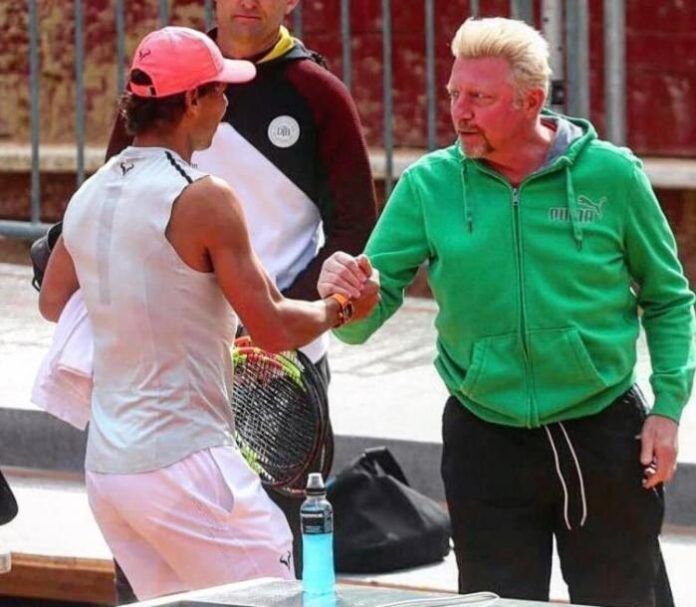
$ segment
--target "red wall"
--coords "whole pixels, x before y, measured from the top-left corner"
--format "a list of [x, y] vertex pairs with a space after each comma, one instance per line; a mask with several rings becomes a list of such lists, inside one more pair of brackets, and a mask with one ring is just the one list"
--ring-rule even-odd
[[[692, 109], [696, 95], [696, 3], [679, 0], [627, 0], [626, 35], [628, 145], [639, 154], [673, 156], [696, 156], [696, 114]], [[392, 0], [393, 12], [394, 128], [396, 145], [423, 147], [426, 140], [424, 38], [424, 3], [417, 0]], [[381, 112], [382, 86], [380, 1], [376, 0], [351, 0], [354, 95], [365, 123], [369, 142], [373, 145], [381, 145], [383, 127]], [[447, 115], [448, 108], [444, 92], [451, 60], [448, 44], [458, 26], [469, 14], [469, 0], [436, 0], [436, 80], [438, 95], [438, 137], [440, 145], [448, 143], [452, 138]], [[340, 17], [338, 0], [304, 0], [304, 38], [307, 44], [326, 54], [335, 73], [341, 74]], [[591, 117], [601, 133], [604, 129], [602, 0], [590, 0], [590, 57]], [[481, 16], [508, 16], [508, 0], [480, 0]], [[537, 0], [536, 13], [538, 28], [540, 4]]]
[[[696, 113], [692, 111], [696, 94], [696, 0], [626, 0], [627, 16], [628, 143], [638, 154], [696, 157]], [[74, 139], [74, 107], [73, 1], [67, 0], [43, 0], [38, 3], [40, 16], [42, 143], [71, 143]], [[396, 145], [423, 148], [426, 142], [424, 1], [420, 0], [391, 0], [393, 15], [393, 60], [394, 128]], [[115, 30], [113, 0], [85, 0], [85, 86], [87, 94], [86, 136], [91, 144], [104, 144], [116, 105]], [[26, 0], [1, 0], [0, 9], [0, 137], [12, 141], [29, 142], [28, 57]], [[383, 138], [381, 0], [351, 0], [353, 92], [371, 145], [380, 146]], [[452, 59], [448, 45], [459, 24], [469, 15], [469, 0], [435, 0], [436, 28], [436, 75], [439, 144], [444, 145], [453, 140], [444, 89]], [[340, 0], [303, 0], [304, 38], [308, 45], [325, 54], [333, 70], [341, 75]], [[603, 103], [603, 79], [602, 0], [589, 0], [591, 15], [591, 116], [601, 133], [604, 126]], [[130, 54], [141, 35], [157, 27], [157, 0], [126, 1], [126, 53]], [[172, 23], [202, 28], [203, 0], [170, 0]], [[508, 15], [509, 0], [480, 0], [482, 16]], [[537, 19], [540, 1], [536, 0]]]
[[[424, 4], [421, 0], [392, 0], [393, 76], [394, 137], [396, 146], [411, 147], [426, 147], [426, 116]], [[378, 146], [382, 144], [384, 125], [382, 113], [383, 86], [381, 1], [377, 0], [351, 0], [352, 54], [352, 92], [364, 122], [369, 145]], [[449, 44], [457, 28], [469, 14], [469, 0], [435, 0], [436, 93], [437, 97], [438, 139], [441, 144], [448, 144], [453, 138], [448, 116], [448, 102], [444, 91], [452, 59]], [[303, 7], [303, 38], [305, 43], [325, 55], [333, 71], [338, 75], [342, 74], [340, 27], [340, 3], [336, 0], [305, 0]], [[481, 0], [482, 13], [507, 15], [508, 0]]]

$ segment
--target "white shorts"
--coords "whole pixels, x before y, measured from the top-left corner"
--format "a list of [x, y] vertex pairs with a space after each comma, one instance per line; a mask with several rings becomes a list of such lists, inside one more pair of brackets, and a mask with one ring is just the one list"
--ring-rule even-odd
[[292, 535], [284, 515], [266, 494], [257, 475], [251, 470], [237, 450], [232, 447], [217, 447], [197, 452], [167, 467], [150, 472], [133, 474], [103, 474], [87, 471], [86, 476], [87, 491], [91, 508], [107, 543], [140, 600], [168, 594], [261, 577], [295, 578], [292, 557]]

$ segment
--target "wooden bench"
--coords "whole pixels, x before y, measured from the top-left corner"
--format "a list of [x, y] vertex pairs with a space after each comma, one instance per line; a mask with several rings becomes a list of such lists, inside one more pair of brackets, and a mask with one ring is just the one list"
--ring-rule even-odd
[[16, 495], [21, 510], [16, 519], [0, 529], [0, 540], [12, 551], [12, 570], [0, 576], [0, 596], [8, 596], [83, 602], [102, 605], [115, 605], [113, 560], [91, 514], [84, 491], [83, 477], [79, 474], [48, 472], [2, 467]]

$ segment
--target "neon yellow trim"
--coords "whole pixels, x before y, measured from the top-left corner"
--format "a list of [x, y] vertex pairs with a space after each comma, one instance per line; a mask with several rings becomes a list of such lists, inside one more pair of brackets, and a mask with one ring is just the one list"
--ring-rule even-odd
[[257, 62], [261, 63], [269, 61], [281, 56], [290, 50], [295, 46], [295, 39], [290, 34], [286, 27], [281, 25], [280, 28], [280, 38], [271, 51]]

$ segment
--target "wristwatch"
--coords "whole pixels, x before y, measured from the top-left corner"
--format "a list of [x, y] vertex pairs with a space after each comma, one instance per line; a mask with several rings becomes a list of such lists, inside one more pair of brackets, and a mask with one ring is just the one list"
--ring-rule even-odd
[[339, 305], [338, 316], [338, 320], [334, 327], [335, 328], [342, 326], [351, 320], [354, 310], [352, 301], [344, 295], [337, 293], [335, 293], [330, 295], [327, 299], [334, 299]]

